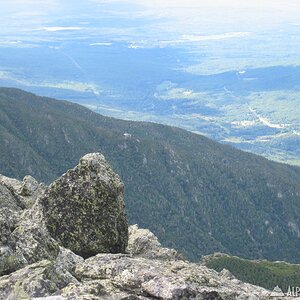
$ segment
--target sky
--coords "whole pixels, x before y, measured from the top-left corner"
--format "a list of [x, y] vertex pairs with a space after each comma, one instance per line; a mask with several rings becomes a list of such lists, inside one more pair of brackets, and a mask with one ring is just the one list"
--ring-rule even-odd
[[[96, 12], [99, 19], [105, 20], [109, 17], [115, 19], [110, 26], [120, 28], [119, 20], [128, 20], [128, 26], [139, 27], [139, 30], [147, 36], [150, 32], [180, 34], [193, 34], [198, 33], [219, 34], [223, 31], [253, 31], [264, 30], [299, 23], [300, 7], [299, 0], [254, 0], [250, 1], [240, 0], [170, 0], [98, 0], [75, 1], [65, 0], [61, 1], [55, 0], [1, 0], [0, 5], [1, 28], [7, 31], [11, 28], [11, 33], [17, 28], [21, 30], [35, 30], [52, 25], [58, 20], [67, 19], [72, 23], [72, 18], [81, 16], [82, 18], [86, 17], [87, 21], [92, 17], [96, 17]], [[79, 27], [80, 24], [70, 24], [73, 28]], [[140, 23], [132, 22], [139, 19]]]
[[[117, 42], [128, 43], [132, 49], [143, 48], [188, 47], [188, 51], [201, 55], [205, 53], [208, 65], [204, 67], [209, 72], [213, 70], [224, 71], [230, 68], [262, 66], [267, 66], [275, 63], [287, 65], [300, 65], [300, 58], [298, 51], [300, 44], [300, 0], [294, 0], [183, 0], [76, 0], [0, 0], [0, 47], [36, 47], [45, 42], [50, 43], [62, 43], [66, 41], [84, 41], [93, 46], [107, 46]], [[198, 74], [198, 64], [196, 62], [185, 71]], [[221, 59], [223, 67], [218, 67]], [[235, 58], [230, 54], [235, 52]]]

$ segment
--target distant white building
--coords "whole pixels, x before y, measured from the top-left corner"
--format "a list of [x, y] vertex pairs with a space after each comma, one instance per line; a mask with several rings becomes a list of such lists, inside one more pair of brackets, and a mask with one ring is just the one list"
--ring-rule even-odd
[[132, 136], [132, 135], [128, 133], [124, 133], [123, 136], [126, 138], [131, 138]]

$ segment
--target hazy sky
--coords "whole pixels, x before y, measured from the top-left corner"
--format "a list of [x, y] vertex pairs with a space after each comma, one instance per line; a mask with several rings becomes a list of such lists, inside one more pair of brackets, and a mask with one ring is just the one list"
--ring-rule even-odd
[[41, 47], [53, 49], [59, 51], [66, 48], [71, 44], [78, 49], [86, 47], [105, 47], [117, 45], [131, 49], [170, 48], [171, 51], [183, 51], [189, 61], [187, 66], [182, 67], [185, 72], [196, 74], [207, 74], [247, 68], [262, 67], [277, 65], [300, 65], [300, 56], [299, 52], [300, 44], [300, 0], [0, 0], [0, 48], [20, 48]]
[[[177, 31], [187, 33], [190, 31], [199, 32], [210, 30], [215, 33], [222, 33], [221, 30], [243, 31], [268, 28], [285, 24], [293, 23], [297, 23], [300, 15], [300, 4], [299, 0], [253, 0], [249, 1], [243, 0], [169, 0], [87, 0], [83, 1], [57, 0], [0, 0], [0, 14], [3, 24], [22, 27], [24, 25], [32, 24], [33, 26], [50, 24], [58, 19], [67, 18], [71, 21], [72, 17], [76, 17], [85, 15], [87, 19], [92, 16], [96, 17], [95, 12], [99, 19], [110, 16], [116, 18], [114, 26], [118, 27], [117, 18], [125, 18], [133, 20], [139, 18], [148, 18], [154, 20], [151, 24], [152, 28], [156, 27], [164, 31]], [[142, 29], [147, 30], [144, 25]]]
[[[246, 56], [252, 58], [251, 65], [260, 59], [264, 62], [271, 60], [286, 64], [298, 64], [300, 58], [298, 51], [300, 43], [300, 0], [172, 0], [84, 0], [0, 0], [0, 46], [19, 47], [31, 47], [43, 42], [58, 43], [73, 40], [83, 41], [89, 39], [86, 43], [102, 45], [106, 45], [116, 41], [127, 42], [132, 48], [143, 47], [149, 47], [188, 46], [191, 53], [201, 47], [201, 53], [209, 53], [213, 63], [211, 68], [215, 68], [219, 62], [218, 58], [222, 56], [224, 63], [229, 65], [238, 64], [246, 64], [243, 61]], [[233, 52], [237, 55], [231, 58]]]

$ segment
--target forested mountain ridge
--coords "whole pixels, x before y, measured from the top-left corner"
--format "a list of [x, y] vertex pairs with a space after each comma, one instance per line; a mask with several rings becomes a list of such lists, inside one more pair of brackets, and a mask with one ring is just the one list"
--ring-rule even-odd
[[166, 246], [176, 248], [192, 259], [198, 259], [200, 255], [220, 251], [248, 258], [262, 258], [286, 260], [300, 263], [300, 172], [300, 168], [273, 162], [261, 157], [232, 148], [215, 142], [202, 136], [177, 128], [150, 123], [125, 121], [101, 116], [81, 106], [64, 101], [60, 101], [36, 96], [17, 89], [0, 88], [0, 174], [20, 178], [28, 174], [48, 183], [74, 164], [86, 153], [98, 151], [102, 152], [115, 170], [124, 180], [126, 191], [125, 198], [129, 221], [152, 230]]

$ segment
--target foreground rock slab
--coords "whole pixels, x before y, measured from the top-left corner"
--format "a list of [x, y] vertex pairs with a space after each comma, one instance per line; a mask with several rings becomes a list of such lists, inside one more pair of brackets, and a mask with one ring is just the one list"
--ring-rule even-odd
[[132, 295], [140, 296], [148, 298], [169, 300], [176, 299], [267, 299], [271, 293], [262, 288], [241, 282], [234, 278], [229, 278], [198, 264], [191, 263], [181, 260], [172, 260], [150, 259], [139, 257], [134, 257], [122, 254], [99, 254], [96, 256], [88, 259], [78, 265], [75, 272], [77, 277], [83, 282], [88, 282], [89, 280], [98, 281], [103, 287], [108, 282], [114, 286], [116, 290], [120, 289]]
[[78, 261], [73, 274], [58, 264], [45, 260], [39, 262], [26, 267], [7, 276], [0, 277], [0, 299], [40, 299], [79, 300], [95, 299], [108, 300], [141, 300], [150, 299], [173, 300], [180, 299], [185, 300], [189, 299], [200, 300], [246, 300], [271, 299], [270, 292], [262, 288], [241, 282], [233, 277], [218, 273], [203, 266], [179, 260], [148, 259], [140, 256], [136, 257], [128, 254], [99, 254], [84, 261]]
[[0, 277], [0, 299], [20, 300], [22, 299], [43, 300], [143, 300], [149, 299], [173, 300], [234, 300], [246, 300], [271, 299], [270, 291], [239, 281], [230, 273], [225, 271], [218, 273], [202, 265], [188, 262], [182, 259], [175, 250], [162, 247], [155, 235], [148, 230], [140, 229], [135, 225], [129, 227], [129, 240], [127, 254], [98, 254], [85, 260], [71, 251], [59, 246], [59, 252], [55, 259], [42, 260], [24, 267], [7, 275]]
[[51, 261], [44, 260], [26, 267], [8, 275], [0, 277], [0, 299], [21, 300], [26, 299], [30, 299], [34, 297], [41, 297], [50, 295], [58, 291], [65, 286], [71, 283], [77, 283], [78, 281], [67, 271], [58, 267]]

